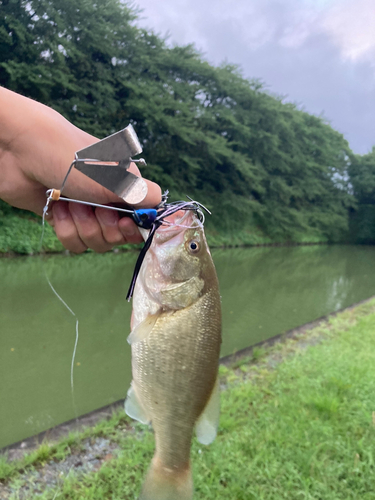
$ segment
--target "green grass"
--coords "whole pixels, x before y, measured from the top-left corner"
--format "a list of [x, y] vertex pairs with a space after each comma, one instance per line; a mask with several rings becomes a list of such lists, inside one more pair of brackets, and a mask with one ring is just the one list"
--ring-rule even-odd
[[[0, 209], [0, 253], [33, 254], [39, 252], [40, 248], [41, 235], [42, 227], [40, 218], [35, 217], [31, 214], [20, 216], [12, 214], [2, 218]], [[47, 252], [62, 252], [64, 249], [62, 245], [57, 239], [53, 229], [46, 223], [42, 249]]]
[[[344, 312], [306, 334], [268, 348], [258, 348], [247, 358], [230, 367], [222, 366], [220, 370], [221, 379], [227, 389], [222, 392], [222, 412], [218, 437], [211, 446], [203, 446], [194, 440], [192, 451], [193, 472], [195, 485], [195, 499], [262, 500], [296, 499], [327, 500], [375, 499], [375, 299], [353, 309]], [[77, 478], [72, 471], [59, 488], [45, 491], [39, 498], [76, 500], [134, 499], [139, 490], [143, 476], [152, 457], [154, 445], [153, 434], [136, 424], [136, 432], [129, 432], [128, 420], [120, 411], [109, 421], [102, 422], [94, 428], [72, 436], [50, 447], [45, 445], [22, 461], [10, 464], [3, 460], [0, 465], [3, 480], [18, 482], [23, 470], [36, 467], [50, 459], [61, 460], [89, 436], [101, 435], [119, 443], [121, 453], [104, 463], [99, 470]], [[306, 348], [307, 343], [317, 344]]]
[[[0, 199], [0, 254], [10, 253], [28, 255], [40, 252], [41, 226], [41, 218], [29, 212], [12, 208]], [[211, 247], [224, 247], [257, 246], [277, 244], [306, 244], [327, 243], [327, 239], [322, 235], [297, 233], [289, 240], [281, 238], [271, 238], [249, 222], [245, 227], [233, 227], [228, 230], [228, 225], [221, 227], [208, 224], [206, 230], [208, 242]], [[46, 223], [43, 241], [42, 250], [51, 253], [62, 252], [64, 248], [57, 238], [52, 228]], [[119, 248], [126, 250], [135, 246], [124, 245]]]
[[112, 413], [112, 417], [108, 420], [102, 420], [94, 426], [85, 428], [83, 431], [76, 431], [71, 433], [57, 442], [53, 443], [44, 442], [34, 451], [27, 454], [20, 460], [8, 461], [6, 454], [0, 455], [0, 483], [8, 481], [33, 468], [37, 468], [43, 465], [50, 460], [62, 460], [73, 453], [79, 450], [82, 442], [88, 438], [104, 437], [113, 441], [117, 441], [123, 434], [125, 430], [129, 430], [131, 421], [125, 414], [123, 410]]

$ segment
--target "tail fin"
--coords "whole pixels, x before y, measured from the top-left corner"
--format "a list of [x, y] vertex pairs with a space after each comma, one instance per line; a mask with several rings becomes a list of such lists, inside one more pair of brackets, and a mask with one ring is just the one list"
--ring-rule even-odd
[[163, 466], [160, 460], [155, 456], [152, 462], [143, 485], [141, 494], [138, 500], [191, 500], [193, 497], [193, 485], [190, 464], [188, 464], [188, 467], [183, 469], [169, 469]]

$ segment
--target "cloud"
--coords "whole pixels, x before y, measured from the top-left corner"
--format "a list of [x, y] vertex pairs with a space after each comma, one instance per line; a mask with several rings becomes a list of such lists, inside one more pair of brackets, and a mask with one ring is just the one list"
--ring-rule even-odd
[[152, 27], [159, 32], [170, 32], [171, 38], [181, 43], [188, 43], [195, 42], [199, 48], [205, 50], [213, 31], [221, 35], [224, 39], [228, 39], [227, 32], [235, 30], [236, 36], [241, 38], [251, 50], [255, 50], [271, 40], [278, 41], [287, 46], [300, 45], [315, 29], [319, 15], [332, 0], [277, 0], [239, 0], [234, 4], [226, 0], [161, 0], [157, 3], [150, 0], [139, 0], [139, 4], [144, 10], [144, 16], [143, 25]]
[[260, 79], [266, 83], [269, 91], [286, 96], [287, 100], [298, 103], [309, 112], [324, 115], [336, 129], [345, 135], [354, 151], [360, 153], [368, 153], [375, 141], [375, 0], [251, 0], [238, 0], [234, 3], [224, 0], [137, 0], [144, 11], [142, 25], [161, 33], [170, 32], [169, 43], [187, 44], [194, 43], [211, 63], [218, 64], [224, 61], [240, 65], [245, 76]]
[[375, 0], [342, 0], [327, 10], [325, 17], [322, 22], [322, 26], [331, 37], [333, 41], [339, 48], [343, 57], [352, 61], [367, 60], [373, 62], [375, 54]]

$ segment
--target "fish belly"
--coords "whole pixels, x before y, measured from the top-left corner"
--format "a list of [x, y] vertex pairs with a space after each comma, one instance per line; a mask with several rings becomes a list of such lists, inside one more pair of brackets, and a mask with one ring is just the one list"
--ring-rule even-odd
[[147, 338], [132, 345], [133, 384], [137, 397], [150, 418], [155, 433], [156, 447], [156, 455], [166, 469], [183, 470], [189, 467], [190, 446], [195, 423], [207, 404], [216, 381], [221, 339], [221, 325], [220, 296], [214, 289], [206, 293], [191, 306], [181, 310], [164, 312], [159, 316], [152, 330]]

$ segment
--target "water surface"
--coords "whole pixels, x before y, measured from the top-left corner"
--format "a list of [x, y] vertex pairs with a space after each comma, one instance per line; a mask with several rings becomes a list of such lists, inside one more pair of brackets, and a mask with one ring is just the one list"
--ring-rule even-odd
[[[375, 294], [375, 247], [355, 246], [305, 246], [303, 247], [230, 249], [213, 251], [213, 255], [219, 276], [223, 306], [223, 356], [347, 306]], [[39, 257], [0, 259], [0, 447], [28, 437], [74, 417], [70, 381], [70, 367], [75, 338], [75, 320], [52, 293], [46, 281]], [[91, 254], [73, 257], [59, 255], [45, 259], [45, 268], [54, 286], [78, 316], [80, 323], [80, 334], [74, 373], [76, 411], [80, 415], [124, 398], [131, 379], [130, 348], [126, 341], [132, 306], [125, 299], [137, 253], [102, 255]]]

